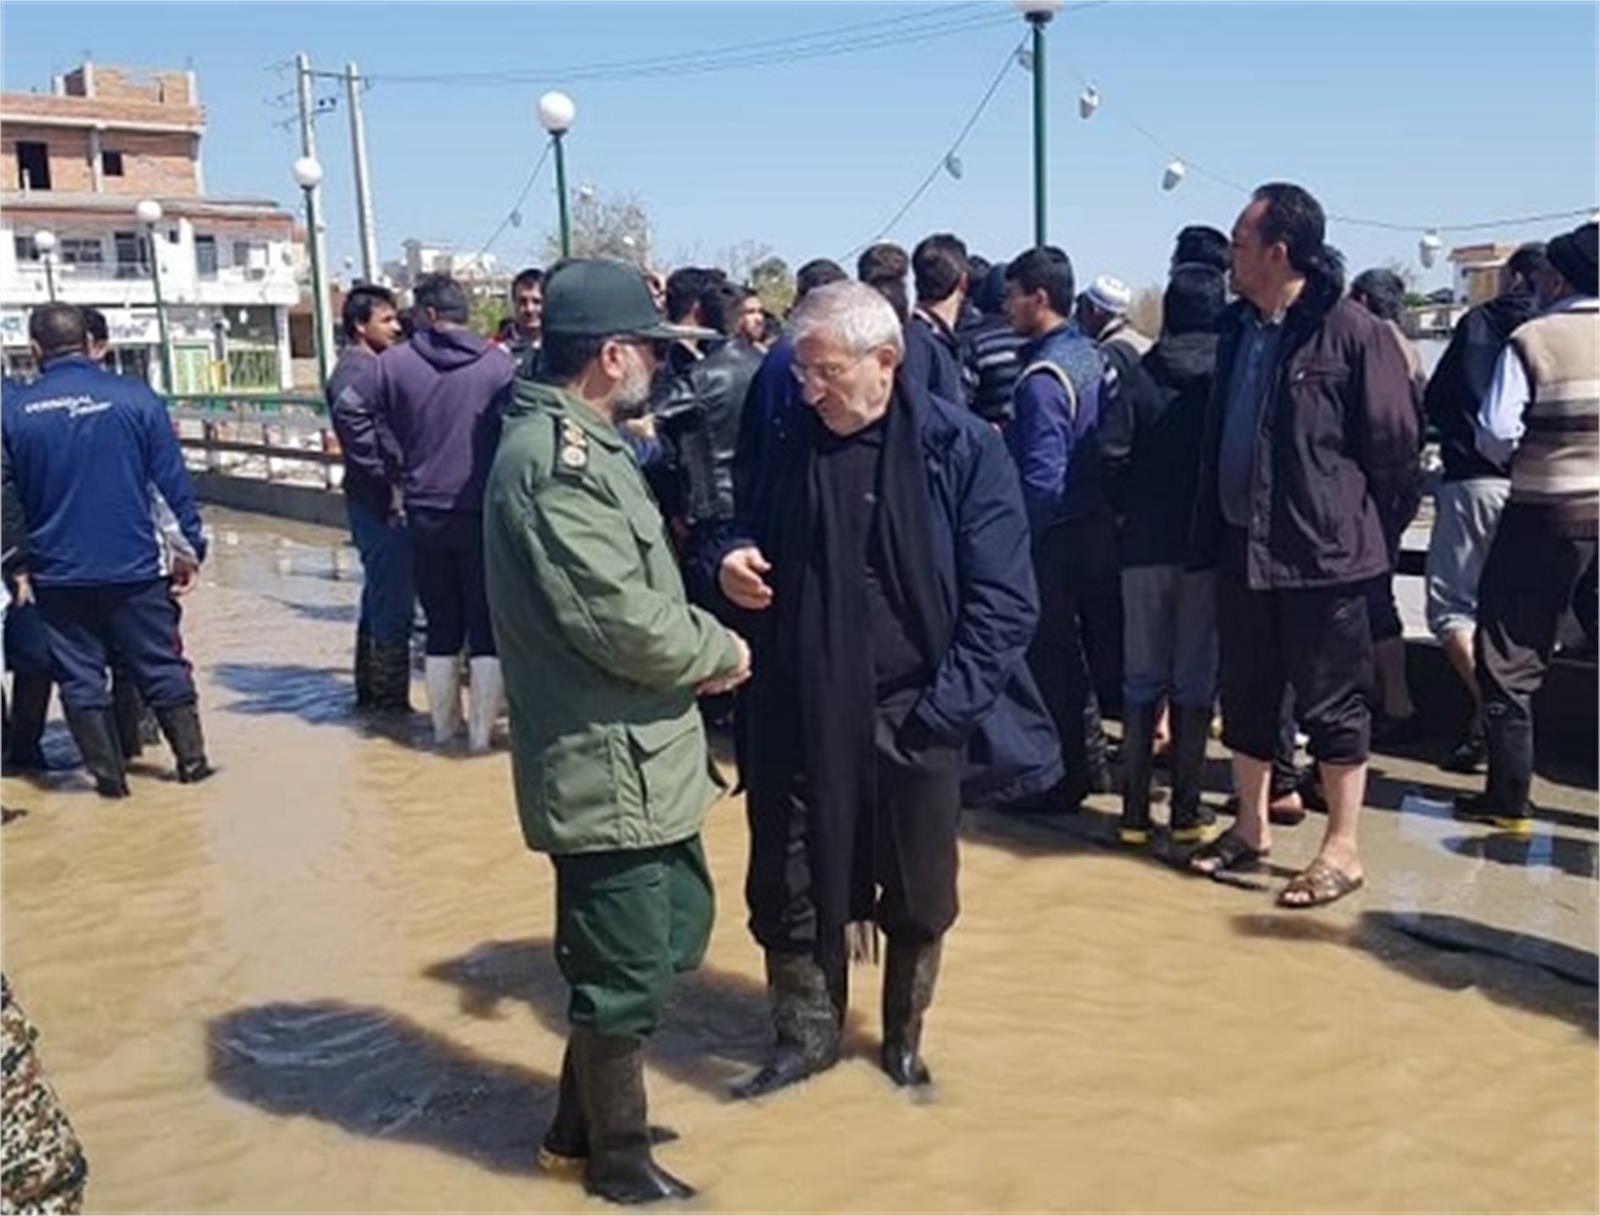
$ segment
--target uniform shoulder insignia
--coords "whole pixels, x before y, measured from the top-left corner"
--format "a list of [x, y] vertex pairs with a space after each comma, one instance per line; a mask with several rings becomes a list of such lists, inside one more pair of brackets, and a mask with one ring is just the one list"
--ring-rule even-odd
[[578, 424], [569, 419], [562, 419], [558, 461], [561, 469], [576, 473], [587, 469], [590, 456], [588, 437]]

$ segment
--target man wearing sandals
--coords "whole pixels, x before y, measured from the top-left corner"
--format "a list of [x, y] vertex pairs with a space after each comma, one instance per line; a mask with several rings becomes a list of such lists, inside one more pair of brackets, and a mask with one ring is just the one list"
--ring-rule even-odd
[[1384, 537], [1410, 499], [1417, 479], [1417, 424], [1408, 372], [1398, 346], [1375, 319], [1342, 295], [1343, 271], [1340, 256], [1324, 244], [1324, 211], [1298, 186], [1275, 182], [1258, 188], [1233, 227], [1231, 285], [1240, 298], [1224, 317], [1216, 377], [1207, 417], [1196, 524], [1196, 558], [1217, 564], [1225, 743], [1231, 748], [1240, 806], [1233, 829], [1193, 853], [1189, 865], [1204, 875], [1253, 867], [1271, 848], [1267, 809], [1271, 764], [1285, 685], [1292, 687], [1311, 753], [1319, 761], [1329, 810], [1327, 831], [1315, 860], [1278, 895], [1283, 907], [1304, 908], [1329, 904], [1363, 885], [1356, 827], [1366, 785], [1373, 654], [1362, 584], [1391, 566]]

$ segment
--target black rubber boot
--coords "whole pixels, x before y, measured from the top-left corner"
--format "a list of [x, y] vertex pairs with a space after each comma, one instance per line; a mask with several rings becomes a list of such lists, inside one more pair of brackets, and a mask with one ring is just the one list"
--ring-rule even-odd
[[[574, 1173], [583, 1169], [589, 1155], [589, 1141], [583, 1113], [572, 1049], [570, 1043], [564, 1053], [556, 1110], [549, 1128], [542, 1141], [538, 1156], [540, 1169], [550, 1173]], [[669, 1128], [651, 1125], [648, 1130], [650, 1143], [655, 1146], [678, 1139], [677, 1133]]]
[[369, 652], [369, 666], [371, 685], [371, 697], [370, 706], [374, 711], [385, 714], [408, 715], [413, 712], [410, 700], [411, 658], [409, 639], [396, 643], [372, 643]]
[[145, 707], [131, 678], [126, 671], [112, 668], [112, 688], [113, 710], [121, 749], [125, 761], [137, 758], [141, 755], [144, 741], [142, 727]]
[[1215, 813], [1201, 802], [1202, 777], [1211, 718], [1210, 708], [1174, 707], [1171, 711], [1172, 733], [1171, 756], [1171, 773], [1172, 777], [1169, 828], [1172, 840], [1179, 843], [1194, 843], [1203, 841], [1209, 828], [1215, 823]]
[[1159, 714], [1159, 704], [1140, 705], [1126, 704], [1123, 722], [1122, 760], [1123, 787], [1121, 820], [1117, 831], [1120, 843], [1137, 846], [1148, 843], [1150, 836], [1150, 792], [1153, 761], [1154, 728]]
[[376, 707], [376, 693], [373, 666], [373, 643], [370, 635], [364, 627], [358, 627], [353, 669], [355, 696], [355, 706], [358, 710]]
[[104, 798], [126, 798], [129, 794], [114, 717], [111, 708], [75, 709], [66, 707], [65, 715], [86, 769], [95, 782], [97, 792]]
[[11, 703], [7, 729], [7, 767], [12, 771], [45, 771], [49, 767], [41, 745], [43, 732], [46, 724], [52, 681], [48, 675], [16, 673], [13, 678]]
[[186, 784], [199, 782], [212, 775], [214, 771], [208, 763], [197, 705], [189, 704], [161, 708], [155, 712], [176, 759], [178, 780]]
[[605, 1035], [585, 1026], [574, 1026], [569, 1044], [588, 1137], [589, 1156], [583, 1172], [586, 1191], [618, 1204], [637, 1205], [668, 1199], [692, 1198], [695, 1190], [660, 1167], [652, 1157], [643, 1072], [644, 1040], [637, 1036]]
[[931, 1083], [931, 1075], [919, 1052], [924, 1018], [931, 1003], [938, 973], [943, 939], [926, 942], [912, 942], [890, 936], [886, 950], [882, 1010], [884, 1034], [881, 1056], [882, 1068], [898, 1086], [923, 1086]]
[[756, 1075], [732, 1089], [733, 1098], [748, 1099], [776, 1091], [832, 1067], [838, 1061], [847, 996], [847, 965], [842, 942], [825, 965], [813, 955], [766, 951], [767, 983], [775, 1036], [772, 1052]]

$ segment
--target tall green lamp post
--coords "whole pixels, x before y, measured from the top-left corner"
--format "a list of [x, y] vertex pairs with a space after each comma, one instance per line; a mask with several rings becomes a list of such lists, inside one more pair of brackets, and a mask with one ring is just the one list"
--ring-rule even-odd
[[324, 313], [327, 306], [328, 288], [319, 248], [318, 213], [316, 203], [316, 190], [324, 177], [322, 166], [314, 157], [306, 156], [295, 160], [292, 169], [293, 178], [302, 191], [305, 200], [312, 294], [313, 298], [314, 346], [320, 388], [325, 390], [329, 374], [329, 352], [327, 348]]
[[1047, 197], [1046, 176], [1046, 78], [1045, 27], [1062, 7], [1065, 0], [1015, 0], [1015, 6], [1024, 16], [1031, 27], [1032, 41], [1031, 68], [1033, 79], [1034, 244], [1041, 247], [1047, 243], [1046, 220]]
[[161, 261], [157, 245], [158, 237], [157, 228], [163, 216], [163, 209], [157, 200], [146, 198], [136, 204], [135, 216], [144, 228], [151, 261], [151, 272], [158, 326], [164, 391], [169, 395], [175, 395], [177, 390], [174, 373], [172, 351], [168, 321], [162, 290], [161, 275]]
[[563, 259], [571, 255], [569, 204], [566, 182], [563, 139], [575, 119], [575, 105], [567, 95], [558, 91], [550, 91], [541, 96], [538, 102], [538, 115], [540, 123], [550, 135], [553, 142], [558, 199], [560, 246]]

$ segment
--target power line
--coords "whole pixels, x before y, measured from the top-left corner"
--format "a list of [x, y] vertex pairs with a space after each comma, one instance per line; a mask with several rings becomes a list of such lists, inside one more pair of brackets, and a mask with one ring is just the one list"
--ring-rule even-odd
[[908, 198], [879, 231], [845, 255], [846, 262], [888, 234], [929, 188], [979, 120], [1015, 61], [1017, 53], [1027, 42], [1026, 36], [1006, 53], [1000, 69], [981, 98], [977, 106], [954, 141]]
[[478, 251], [479, 258], [488, 251], [512, 222], [526, 198], [548, 158], [554, 141], [547, 142], [541, 155], [509, 211], [491, 236]]
[[[1354, 216], [1330, 211], [1325, 213], [1328, 220], [1350, 225], [1388, 231], [1411, 233], [1436, 232], [1460, 232], [1508, 227], [1592, 215], [1595, 207], [1457, 224], [1409, 224]], [[1227, 176], [1208, 168], [1177, 151], [1173, 146], [1135, 120], [1119, 114], [1113, 109], [1109, 117], [1114, 121], [1132, 130], [1168, 156], [1181, 162], [1186, 169], [1246, 196], [1253, 194], [1253, 189]], [[1085, 87], [1091, 87], [1091, 82], [1068, 61], [1067, 70]]]
[[915, 14], [883, 18], [806, 34], [661, 56], [534, 69], [522, 68], [488, 72], [371, 74], [368, 78], [376, 82], [407, 84], [528, 84], [556, 80], [569, 81], [693, 74], [756, 66], [779, 65], [818, 57], [919, 42], [1013, 22], [1013, 16], [996, 12], [993, 5], [982, 2], [945, 6]]

